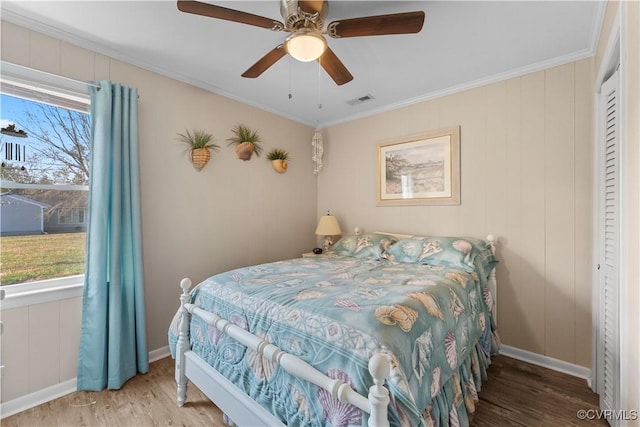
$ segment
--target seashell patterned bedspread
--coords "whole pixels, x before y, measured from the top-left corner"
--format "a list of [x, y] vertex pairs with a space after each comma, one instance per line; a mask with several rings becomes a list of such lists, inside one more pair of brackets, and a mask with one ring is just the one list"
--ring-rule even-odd
[[[311, 258], [300, 258], [237, 269], [210, 277], [198, 285], [191, 293], [192, 302], [275, 344], [283, 350], [299, 357], [330, 377], [342, 379], [365, 397], [372, 382], [367, 366], [369, 358], [377, 351], [388, 355], [392, 369], [387, 385], [391, 394], [390, 423], [397, 426], [468, 425], [467, 412], [472, 412], [493, 345], [491, 307], [493, 303], [486, 281], [487, 272], [480, 266], [473, 272], [448, 267], [367, 259], [327, 254]], [[333, 399], [329, 394], [306, 382], [294, 378], [270, 362], [193, 316], [190, 328], [192, 350], [259, 403], [291, 426], [366, 426], [368, 415], [356, 408]], [[169, 329], [169, 343], [175, 357], [178, 319], [177, 314]]]

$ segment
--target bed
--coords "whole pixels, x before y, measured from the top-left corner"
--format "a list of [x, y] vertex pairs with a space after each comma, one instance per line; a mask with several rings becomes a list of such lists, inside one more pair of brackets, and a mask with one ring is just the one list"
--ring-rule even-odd
[[486, 240], [456, 237], [413, 237], [384, 232], [344, 237], [325, 254], [241, 268], [212, 276], [191, 289], [190, 279], [182, 279], [180, 307], [169, 329], [169, 344], [176, 363], [178, 405], [185, 404], [187, 381], [191, 381], [221, 409], [229, 423], [244, 426], [284, 425], [301, 426], [397, 426], [468, 425], [490, 358], [498, 349], [495, 316], [496, 306], [495, 239], [489, 235]]

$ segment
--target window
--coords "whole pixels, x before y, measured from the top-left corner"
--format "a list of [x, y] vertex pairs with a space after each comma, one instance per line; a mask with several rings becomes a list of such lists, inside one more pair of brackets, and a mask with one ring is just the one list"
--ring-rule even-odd
[[59, 224], [64, 224], [83, 225], [84, 223], [85, 213], [86, 209], [82, 208], [74, 208], [70, 209], [58, 209], [58, 220]]
[[89, 173], [89, 146], [91, 130], [88, 95], [56, 87], [50, 84], [35, 83], [3, 74], [0, 89], [1, 116], [0, 155], [2, 159], [0, 198], [0, 255], [2, 259], [0, 283], [7, 294], [19, 287], [34, 289], [45, 289], [51, 286], [65, 286], [81, 284], [84, 272]]

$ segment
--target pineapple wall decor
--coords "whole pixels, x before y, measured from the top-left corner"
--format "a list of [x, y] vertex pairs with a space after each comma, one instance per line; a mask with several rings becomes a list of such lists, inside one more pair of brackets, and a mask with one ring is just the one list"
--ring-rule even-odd
[[260, 156], [262, 151], [261, 138], [256, 131], [251, 129], [243, 124], [237, 124], [232, 130], [233, 136], [226, 140], [230, 143], [227, 145], [235, 145], [235, 149], [238, 159], [245, 161], [250, 160], [255, 151], [256, 156]]
[[184, 134], [178, 134], [178, 139], [188, 145], [187, 151], [189, 152], [190, 158], [196, 170], [200, 171], [208, 162], [211, 158], [211, 151], [217, 151], [221, 147], [213, 142], [213, 136], [210, 134], [202, 130], [195, 129], [191, 132], [187, 129]]
[[273, 169], [277, 172], [281, 174], [286, 172], [288, 166], [289, 154], [287, 151], [277, 148], [270, 151], [267, 155], [267, 159], [271, 162]]

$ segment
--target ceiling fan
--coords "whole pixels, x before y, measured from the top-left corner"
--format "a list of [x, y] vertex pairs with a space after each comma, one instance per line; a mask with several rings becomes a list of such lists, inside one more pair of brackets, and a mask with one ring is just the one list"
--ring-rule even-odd
[[177, 8], [183, 12], [256, 26], [274, 31], [284, 31], [290, 33], [283, 43], [277, 46], [260, 59], [242, 74], [242, 77], [256, 78], [288, 53], [296, 59], [304, 62], [317, 60], [338, 86], [342, 85], [354, 79], [351, 74], [327, 44], [324, 34], [336, 39], [365, 36], [417, 33], [421, 31], [425, 16], [424, 11], [407, 12], [364, 17], [333, 21], [323, 30], [328, 8], [328, 0], [281, 0], [280, 11], [285, 23], [268, 18], [203, 2], [188, 0], [177, 0]]

